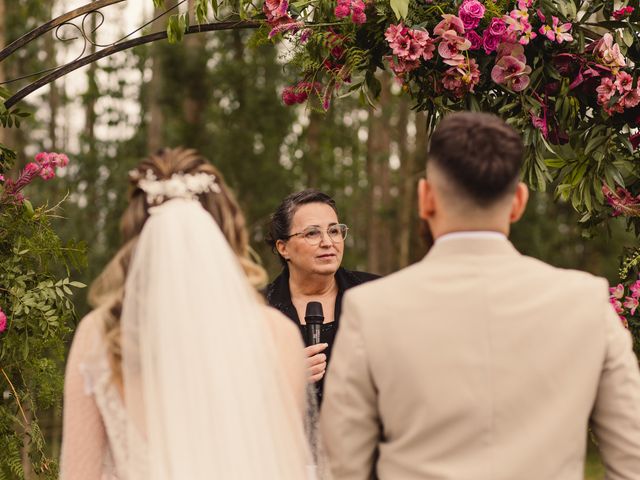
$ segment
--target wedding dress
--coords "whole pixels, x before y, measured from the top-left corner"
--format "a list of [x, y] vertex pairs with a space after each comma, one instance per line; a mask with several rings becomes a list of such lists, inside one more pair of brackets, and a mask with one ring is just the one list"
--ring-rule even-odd
[[[121, 322], [124, 397], [112, 380], [102, 334], [105, 309], [98, 309], [81, 322], [69, 358], [65, 388], [65, 415], [61, 480], [201, 480], [210, 479], [255, 480], [301, 480], [309, 477], [308, 466], [313, 463], [305, 436], [302, 407], [298, 404], [279, 362], [276, 347], [259, 304], [235, 256], [213, 218], [190, 193], [196, 180], [187, 177], [177, 189], [175, 181], [169, 190], [153, 185], [154, 198], [177, 191], [178, 195], [152, 209], [139, 238], [127, 276]], [[96, 434], [83, 440], [73, 431], [94, 424]]]

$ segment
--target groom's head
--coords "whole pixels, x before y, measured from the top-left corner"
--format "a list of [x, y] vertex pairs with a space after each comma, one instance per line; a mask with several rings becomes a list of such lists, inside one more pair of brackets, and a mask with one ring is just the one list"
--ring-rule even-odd
[[427, 221], [435, 237], [455, 231], [490, 230], [508, 233], [510, 223], [517, 221], [523, 214], [528, 196], [527, 186], [518, 181], [522, 164], [524, 148], [519, 134], [498, 117], [484, 113], [460, 112], [446, 116], [440, 123], [431, 137], [427, 163], [427, 178], [419, 184], [420, 216]]

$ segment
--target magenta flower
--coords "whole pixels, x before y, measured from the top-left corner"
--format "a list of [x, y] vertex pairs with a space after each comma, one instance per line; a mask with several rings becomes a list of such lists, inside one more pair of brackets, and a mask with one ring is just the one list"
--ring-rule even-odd
[[[629, 288], [632, 297], [636, 298], [640, 298], [640, 280], [638, 280], [632, 284]], [[622, 296], [621, 294], [621, 296], [616, 298], [621, 298]]]
[[452, 30], [457, 33], [461, 35], [465, 33], [465, 28], [463, 23], [461, 19], [454, 15], [450, 14], [442, 14], [443, 19], [434, 29], [434, 35], [438, 36], [442, 36], [446, 32]]
[[496, 50], [501, 41], [502, 36], [497, 36], [491, 35], [489, 29], [486, 29], [483, 34], [483, 48], [486, 54], [490, 54]]
[[485, 13], [485, 6], [477, 0], [465, 0], [461, 5], [458, 12], [458, 16], [462, 22], [465, 30], [473, 30], [478, 26]]
[[465, 33], [465, 38], [471, 42], [470, 50], [478, 50], [482, 48], [483, 46], [483, 37], [482, 37], [477, 33], [472, 30]]
[[1, 308], [0, 309], [0, 333], [4, 332], [6, 330], [7, 324], [7, 317], [5, 313], [3, 312]]
[[631, 297], [625, 297], [625, 301], [623, 304], [624, 307], [630, 310], [631, 315], [634, 315], [636, 310], [638, 307], [639, 303], [637, 298]]
[[390, 45], [399, 38], [403, 38], [406, 34], [408, 29], [404, 26], [402, 22], [398, 23], [400, 24], [395, 25], [391, 24], [385, 32], [385, 38]]
[[352, 12], [351, 19], [354, 24], [362, 24], [366, 23], [365, 5], [362, 0], [353, 0], [351, 4]]
[[266, 0], [263, 6], [263, 10], [267, 17], [267, 21], [272, 21], [289, 15], [287, 14], [289, 3], [288, 5], [288, 0]]
[[620, 101], [625, 109], [630, 108], [634, 108], [640, 104], [640, 86], [635, 89], [631, 90], [624, 94]]
[[533, 112], [530, 112], [532, 125], [536, 128], [540, 130], [544, 138], [548, 138], [548, 126], [546, 118], [546, 110], [545, 115], [541, 117]]
[[0, 174], [0, 182], [4, 182], [5, 180], [5, 179], [4, 175]]
[[608, 204], [612, 207], [612, 211], [611, 215], [614, 217], [621, 215], [632, 216], [640, 216], [640, 198], [634, 196], [627, 190], [619, 186], [614, 193], [605, 183], [602, 187], [602, 192]]
[[435, 47], [435, 43], [427, 31], [414, 29], [410, 31], [410, 34], [413, 39], [413, 43], [419, 45], [421, 52], [421, 57], [425, 60], [430, 60], [434, 55]]
[[634, 7], [630, 6], [626, 6], [614, 11], [612, 14], [615, 20], [621, 20], [628, 16], [629, 16], [633, 13], [634, 9]]
[[491, 36], [503, 38], [501, 37], [507, 32], [507, 26], [504, 20], [501, 18], [493, 17], [491, 22], [485, 33], [488, 31]]

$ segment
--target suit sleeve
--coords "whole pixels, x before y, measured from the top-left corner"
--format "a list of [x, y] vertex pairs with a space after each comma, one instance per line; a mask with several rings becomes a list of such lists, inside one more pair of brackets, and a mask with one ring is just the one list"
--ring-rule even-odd
[[604, 316], [606, 339], [606, 351], [595, 404], [591, 419], [592, 427], [598, 441], [599, 450], [606, 469], [606, 480], [627, 480], [638, 479], [640, 474], [640, 375], [637, 358], [632, 350], [632, 339], [613, 309], [607, 302]]
[[355, 298], [348, 292], [345, 297], [343, 314], [340, 320], [341, 324], [333, 350], [331, 363], [328, 370], [321, 416], [321, 430], [334, 480], [367, 480], [373, 477], [375, 459], [380, 435], [380, 427], [377, 408], [377, 393], [372, 377], [362, 330], [362, 319], [358, 311]]

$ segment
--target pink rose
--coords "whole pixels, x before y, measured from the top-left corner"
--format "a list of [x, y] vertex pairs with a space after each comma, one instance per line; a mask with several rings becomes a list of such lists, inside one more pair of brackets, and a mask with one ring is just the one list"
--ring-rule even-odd
[[465, 34], [465, 38], [469, 40], [471, 42], [471, 46], [470, 49], [473, 50], [478, 50], [483, 47], [483, 38], [478, 35], [479, 34], [472, 30], [470, 31], [469, 31]]
[[504, 20], [500, 18], [494, 17], [491, 22], [488, 28], [485, 32], [488, 30], [490, 35], [500, 37], [500, 38], [505, 34], [507, 30], [507, 26]]
[[470, 30], [475, 29], [479, 24], [485, 13], [485, 6], [477, 0], [467, 0], [459, 7], [459, 17], [462, 21], [465, 29]]
[[490, 54], [496, 50], [501, 41], [501, 37], [491, 35], [489, 29], [484, 31], [483, 38], [483, 47], [486, 54]]

